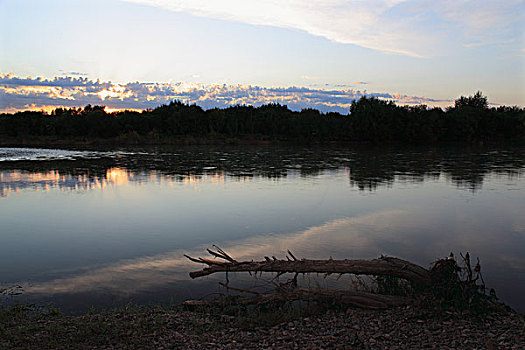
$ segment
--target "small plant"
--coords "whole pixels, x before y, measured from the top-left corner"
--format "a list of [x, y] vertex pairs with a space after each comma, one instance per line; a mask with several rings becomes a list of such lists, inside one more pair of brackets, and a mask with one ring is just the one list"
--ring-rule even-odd
[[91, 305], [87, 313], [89, 315], [94, 315], [96, 312], [96, 310], [94, 306], [92, 305]]
[[432, 297], [438, 301], [446, 307], [454, 307], [461, 309], [477, 312], [486, 312], [496, 308], [500, 308], [504, 305], [498, 302], [494, 289], [491, 289], [488, 294], [481, 272], [481, 265], [478, 257], [475, 267], [472, 267], [469, 252], [464, 255], [460, 253], [462, 264], [458, 264], [452, 252], [448, 258], [436, 261], [430, 270], [432, 281]]

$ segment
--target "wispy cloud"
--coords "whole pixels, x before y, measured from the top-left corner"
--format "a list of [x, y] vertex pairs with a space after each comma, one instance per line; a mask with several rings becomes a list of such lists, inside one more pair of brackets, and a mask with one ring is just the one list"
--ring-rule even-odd
[[186, 83], [150, 83], [134, 82], [123, 84], [95, 81], [79, 77], [56, 77], [52, 79], [34, 78], [28, 77], [22, 78], [9, 74], [0, 74], [0, 111], [14, 111], [32, 109], [47, 109], [57, 107], [81, 107], [89, 104], [121, 109], [150, 109], [174, 100], [179, 100], [190, 104], [194, 103], [206, 109], [218, 107], [222, 108], [234, 105], [249, 105], [258, 106], [269, 103], [286, 104], [291, 110], [300, 110], [304, 108], [314, 108], [324, 112], [334, 111], [347, 113], [352, 102], [365, 95], [392, 100], [399, 104], [418, 104], [437, 105], [450, 104], [449, 100], [439, 100], [416, 96], [408, 96], [400, 93], [372, 92], [351, 88], [338, 88], [279, 87], [265, 87], [246, 85], [229, 85]]
[[504, 5], [501, 1], [483, 0], [449, 1], [381, 0], [373, 1], [351, 0], [297, 0], [291, 1], [263, 0], [218, 0], [214, 1], [198, 0], [122, 0], [166, 9], [178, 12], [183, 12], [198, 16], [246, 23], [296, 29], [340, 43], [353, 44], [380, 51], [417, 56], [426, 56], [439, 53], [447, 42], [454, 40], [459, 46], [478, 38], [482, 37], [493, 41], [508, 30], [514, 23], [519, 23], [523, 16], [519, 14], [523, 7], [523, 1], [505, 1]]

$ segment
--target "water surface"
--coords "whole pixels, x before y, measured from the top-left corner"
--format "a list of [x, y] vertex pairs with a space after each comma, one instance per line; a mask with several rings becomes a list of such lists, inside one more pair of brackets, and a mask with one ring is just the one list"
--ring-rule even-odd
[[485, 283], [496, 290], [501, 299], [520, 310], [525, 310], [525, 245], [524, 148], [377, 148], [173, 147], [136, 149], [96, 150], [0, 149], [0, 285], [21, 284], [25, 294], [13, 298], [50, 303], [71, 310], [82, 310], [91, 306], [116, 306], [128, 302], [147, 303], [200, 297], [212, 291], [224, 292], [217, 283], [223, 276], [191, 281], [186, 273], [201, 267], [184, 259], [183, 254], [203, 256], [207, 247], [217, 243], [237, 259], [261, 259], [265, 256], [283, 257], [289, 248], [296, 256], [307, 258], [374, 258], [382, 254], [401, 257], [427, 267], [438, 258], [469, 251], [472, 256], [480, 257]]

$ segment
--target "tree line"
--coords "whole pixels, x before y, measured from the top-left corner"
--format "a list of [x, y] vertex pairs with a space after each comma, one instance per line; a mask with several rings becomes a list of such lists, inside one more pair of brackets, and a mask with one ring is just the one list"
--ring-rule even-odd
[[259, 107], [240, 105], [222, 109], [217, 108], [205, 110], [195, 104], [191, 105], [176, 101], [143, 112], [127, 111], [107, 113], [104, 106], [87, 106], [83, 108], [57, 108], [53, 112], [33, 111], [0, 114], [0, 139], [21, 140], [34, 138], [44, 140], [91, 140], [110, 139], [125, 142], [150, 142], [169, 143], [191, 138], [198, 140], [209, 139], [238, 139], [247, 138], [272, 141], [326, 142], [415, 143], [462, 142], [478, 142], [508, 140], [525, 140], [525, 109], [517, 106], [489, 107], [486, 97], [479, 92], [472, 96], [456, 99], [455, 105], [444, 110], [440, 108], [429, 108], [425, 105], [409, 106], [399, 106], [392, 102], [365, 96], [353, 102], [347, 115], [334, 112], [322, 113], [314, 109], [304, 109], [300, 111], [292, 111], [283, 105], [271, 103]]

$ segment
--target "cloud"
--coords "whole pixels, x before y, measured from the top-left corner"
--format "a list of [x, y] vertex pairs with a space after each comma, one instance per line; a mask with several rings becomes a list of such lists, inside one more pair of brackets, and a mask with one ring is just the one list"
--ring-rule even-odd
[[379, 51], [416, 56], [425, 56], [439, 54], [443, 47], [452, 40], [459, 46], [476, 38], [498, 38], [503, 34], [508, 35], [509, 28], [521, 21], [519, 13], [523, 6], [523, 1], [506, 1], [503, 6], [500, 1], [484, 0], [449, 1], [381, 0], [373, 1], [351, 0], [297, 0], [284, 2], [275, 0], [218, 0], [214, 1], [198, 0], [121, 0], [204, 17], [240, 22], [255, 25], [262, 25], [296, 29], [340, 43], [357, 45]]
[[366, 95], [391, 100], [399, 104], [418, 104], [437, 105], [450, 104], [449, 100], [439, 100], [396, 93], [372, 92], [351, 88], [335, 89], [337, 88], [321, 89], [302, 87], [265, 87], [246, 85], [205, 84], [180, 82], [174, 83], [152, 83], [132, 82], [124, 84], [108, 82], [93, 81], [86, 78], [56, 77], [52, 79], [34, 78], [28, 77], [22, 78], [9, 74], [0, 74], [0, 111], [14, 111], [34, 109], [49, 110], [58, 107], [82, 107], [88, 104], [95, 105], [104, 105], [110, 108], [123, 109], [150, 109], [177, 99], [190, 104], [196, 104], [206, 109], [215, 108], [223, 108], [235, 105], [249, 105], [258, 106], [270, 103], [286, 104], [291, 110], [300, 110], [306, 108], [314, 108], [324, 112], [334, 111], [347, 114], [352, 101]]
[[87, 73], [75, 71], [65, 72], [63, 70], [59, 70], [60, 73], [65, 75], [66, 76], [88, 76], [88, 74]]
[[40, 77], [34, 78], [30, 77], [24, 78], [20, 78], [15, 76], [11, 73], [7, 74], [0, 74], [0, 85], [3, 85], [11, 87], [26, 86], [59, 87], [63, 88], [72, 87], [91, 87], [94, 89], [101, 87], [108, 87], [112, 84], [110, 83], [101, 84], [100, 82], [94, 82], [85, 78], [75, 78], [68, 76], [60, 77], [56, 77], [52, 80], [44, 79]]

